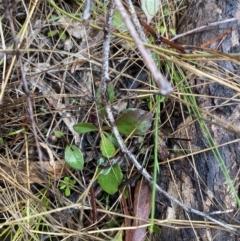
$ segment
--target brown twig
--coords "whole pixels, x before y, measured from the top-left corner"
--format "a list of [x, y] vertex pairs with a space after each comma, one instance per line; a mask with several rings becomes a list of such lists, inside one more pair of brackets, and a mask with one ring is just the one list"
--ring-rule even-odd
[[128, 10], [131, 16], [131, 18], [133, 22], [138, 33], [141, 40], [142, 41], [147, 43], [147, 39], [141, 25], [140, 19], [136, 12], [131, 0], [126, 0], [127, 4], [124, 4], [124, 8], [125, 6]]
[[199, 46], [203, 48], [206, 47], [212, 43], [217, 41], [217, 40], [221, 39], [225, 37], [230, 33], [232, 32], [232, 27], [228, 29], [228, 30], [221, 34], [217, 36], [202, 44], [203, 45]]
[[90, 190], [90, 199], [92, 210], [92, 220], [94, 225], [96, 225], [97, 221], [98, 221], [98, 217], [97, 212], [96, 203], [95, 194], [93, 186], [91, 186], [89, 192]]
[[147, 42], [147, 39], [144, 32], [143, 33], [142, 26], [143, 26], [146, 31], [150, 34], [151, 34], [154, 39], [156, 44], [160, 44], [162, 42], [174, 48], [182, 53], [185, 53], [185, 51], [183, 47], [163, 37], [159, 34], [157, 34], [155, 30], [148, 24], [143, 20], [139, 14], [137, 14], [131, 0], [126, 0], [127, 4], [125, 3], [123, 3], [124, 6], [128, 11], [131, 15], [132, 20], [135, 26], [140, 38], [143, 42]]
[[182, 53], [186, 53], [184, 48], [180, 45], [163, 37], [159, 34], [157, 34], [155, 30], [148, 24], [143, 20], [141, 18], [140, 21], [142, 25], [155, 39], [156, 44], [160, 44], [162, 42], [174, 48]]

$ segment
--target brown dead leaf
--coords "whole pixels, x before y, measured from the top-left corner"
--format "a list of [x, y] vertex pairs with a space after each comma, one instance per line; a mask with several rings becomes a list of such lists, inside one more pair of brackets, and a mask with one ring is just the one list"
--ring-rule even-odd
[[82, 39], [84, 35], [85, 28], [84, 28], [83, 24], [70, 18], [62, 18], [59, 20], [58, 21], [61, 25], [68, 33], [69, 35], [74, 37], [78, 39]]
[[[139, 226], [147, 223], [143, 220], [148, 220], [150, 212], [151, 204], [151, 193], [148, 185], [146, 181], [141, 180], [139, 181], [138, 181], [134, 191], [134, 216], [140, 220], [136, 219], [132, 222], [132, 226]], [[126, 236], [125, 241], [144, 241], [146, 237], [146, 229], [145, 227], [143, 228], [137, 228], [133, 230], [127, 230], [126, 232]]]
[[39, 141], [40, 146], [41, 146], [45, 149], [48, 154], [49, 158], [49, 163], [53, 168], [54, 170], [55, 168], [55, 163], [52, 151], [46, 143], [40, 142]]

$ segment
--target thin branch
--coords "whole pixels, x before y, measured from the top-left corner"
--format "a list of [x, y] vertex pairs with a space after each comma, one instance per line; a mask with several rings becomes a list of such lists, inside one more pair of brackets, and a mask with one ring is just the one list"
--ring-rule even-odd
[[127, 155], [132, 162], [135, 167], [140, 171], [141, 171], [146, 180], [153, 185], [156, 185], [156, 189], [165, 196], [173, 202], [174, 202], [187, 212], [194, 213], [207, 219], [212, 221], [222, 227], [232, 232], [238, 233], [237, 229], [230, 226], [229, 225], [219, 221], [200, 211], [188, 207], [182, 203], [177, 199], [173, 197], [165, 191], [155, 183], [154, 183], [152, 178], [149, 174], [138, 162], [135, 156], [129, 151], [125, 145], [123, 140], [115, 124], [115, 122], [111, 107], [106, 95], [107, 84], [107, 80], [109, 79], [108, 71], [109, 67], [108, 61], [110, 45], [111, 33], [111, 25], [113, 17], [114, 9], [113, 0], [111, 0], [109, 4], [109, 9], [106, 24], [104, 30], [103, 48], [102, 75], [101, 79], [102, 93], [101, 93], [103, 105], [104, 105], [112, 130], [112, 131], [116, 138], [118, 142], [122, 152]]
[[163, 95], [169, 95], [173, 90], [173, 89], [171, 85], [163, 75], [164, 74], [160, 73], [152, 58], [144, 46], [139, 37], [136, 30], [135, 29], [122, 3], [120, 0], [115, 0], [115, 3], [122, 17], [123, 21], [127, 27], [131, 35], [134, 40], [136, 45], [142, 56], [144, 60], [146, 65], [152, 74], [156, 84], [159, 89], [159, 93]]
[[225, 19], [226, 20], [214, 22], [205, 24], [205, 25], [195, 28], [184, 33], [175, 35], [171, 40], [172, 41], [173, 41], [184, 36], [199, 32], [206, 30], [208, 30], [208, 28], [222, 24], [235, 21], [240, 20], [240, 18], [238, 17], [235, 18]]
[[[156, 43], [160, 44], [162, 42], [174, 48], [182, 53], [185, 53], [185, 49], [180, 45], [176, 44], [176, 43], [169, 40], [163, 37], [159, 34], [148, 24], [139, 16], [137, 15], [134, 7], [131, 0], [126, 0], [126, 1], [128, 5], [128, 10], [131, 15], [132, 21], [133, 22], [141, 40], [143, 41], [141, 42], [147, 43], [148, 41], [143, 30], [142, 29], [143, 26], [147, 32], [151, 34], [154, 38]], [[149, 53], [150, 57], [151, 55], [151, 54], [150, 50], [147, 49]]]
[[105, 24], [104, 30], [103, 45], [102, 66], [102, 73], [101, 82], [102, 94], [103, 102], [107, 102], [106, 96], [107, 84], [106, 82], [109, 80], [109, 76], [108, 72], [109, 68], [109, 61], [108, 61], [110, 49], [111, 35], [111, 28], [113, 17], [115, 6], [113, 3], [113, 0], [110, 0], [108, 8], [107, 20]]
[[93, 1], [89, 0], [85, 0], [85, 6], [84, 6], [83, 19], [82, 17], [83, 21], [85, 21], [89, 20], [89, 19], [91, 15], [91, 2]]
[[[127, 5], [128, 3], [129, 8], [128, 10], [131, 15], [132, 21], [134, 24], [137, 31], [142, 42], [146, 42], [147, 44], [147, 39], [145, 34], [143, 30], [137, 15], [135, 9], [131, 0], [126, 0]], [[147, 49], [149, 53], [150, 55], [150, 50]]]

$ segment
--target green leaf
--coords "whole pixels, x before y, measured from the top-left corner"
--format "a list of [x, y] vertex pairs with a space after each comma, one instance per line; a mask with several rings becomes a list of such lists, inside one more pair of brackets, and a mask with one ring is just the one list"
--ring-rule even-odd
[[124, 220], [124, 218], [122, 217], [117, 217], [115, 218], [110, 221], [110, 219], [107, 223], [107, 227], [110, 228], [114, 228], [122, 226], [120, 225], [123, 224]]
[[116, 138], [113, 133], [109, 133], [105, 132], [105, 134], [107, 137], [111, 142], [115, 148], [119, 148], [120, 147]]
[[49, 31], [47, 34], [48, 37], [53, 37], [59, 32], [56, 30], [51, 30], [53, 31]]
[[54, 131], [54, 135], [58, 138], [60, 138], [64, 137], [64, 134], [60, 131]]
[[110, 173], [112, 167], [108, 167], [110, 168], [105, 168], [101, 170], [100, 169], [101, 174], [105, 175], [109, 175], [107, 174]]
[[112, 240], [113, 241], [123, 241], [123, 230], [119, 230], [116, 235]]
[[66, 197], [70, 196], [71, 192], [70, 188], [67, 186], [65, 190], [65, 195]]
[[173, 36], [176, 35], [176, 30], [172, 28], [169, 29], [170, 32]]
[[[97, 89], [96, 93], [96, 97], [98, 109], [100, 111], [101, 115], [102, 118], [104, 116], [106, 112], [105, 109], [102, 104], [101, 97], [101, 86]], [[114, 87], [113, 84], [110, 83], [107, 88], [107, 91], [110, 103], [113, 104], [115, 97]]]
[[116, 121], [116, 125], [120, 133], [125, 135], [129, 135], [135, 128], [134, 134], [137, 135], [142, 135], [146, 133], [148, 131], [152, 124], [152, 120], [153, 116], [152, 113], [139, 109], [135, 109], [131, 108], [133, 109], [128, 109], [126, 110], [118, 117]]
[[113, 18], [113, 26], [115, 27], [120, 31], [127, 31], [127, 29], [122, 19], [120, 12], [117, 10], [115, 10]]
[[66, 184], [62, 183], [61, 183], [59, 188], [62, 190], [66, 188]]
[[164, 11], [163, 9], [164, 16], [167, 15], [171, 14], [170, 13], [170, 8], [168, 7], [164, 7]]
[[64, 41], [66, 40], [67, 36], [65, 31], [64, 30], [60, 30], [59, 33], [59, 38]]
[[121, 170], [119, 166], [119, 164], [116, 164], [112, 166], [110, 171], [106, 174], [101, 173], [98, 177], [98, 182], [104, 191], [111, 195], [117, 192], [119, 184], [121, 184], [123, 179], [123, 175]]
[[8, 132], [8, 136], [17, 135], [15, 134], [21, 133], [25, 131], [24, 127], [23, 129], [18, 129], [20, 130], [13, 131], [9, 133]]
[[141, 7], [147, 18], [147, 22], [149, 25], [152, 19], [156, 14], [159, 10], [160, 4], [160, 0], [141, 0]]
[[110, 83], [107, 88], [107, 91], [110, 103], [113, 104], [115, 97], [114, 87], [112, 83]]
[[81, 170], [83, 169], [84, 161], [83, 155], [79, 148], [73, 145], [70, 147], [68, 144], [65, 149], [65, 160], [68, 165], [76, 170]]
[[73, 129], [77, 132], [83, 134], [99, 130], [91, 123], [79, 123], [75, 125], [74, 124]]
[[65, 177], [64, 178], [64, 182], [69, 183], [70, 182], [70, 178], [67, 176]]
[[159, 29], [161, 35], [162, 35], [167, 31], [165, 27], [164, 26], [160, 26]]
[[106, 160], [102, 157], [100, 157], [97, 161], [97, 165], [99, 166], [104, 164]]
[[76, 180], [74, 179], [70, 179], [70, 182], [69, 183], [73, 185], [77, 184], [76, 183]]
[[2, 137], [0, 137], [0, 144], [3, 144], [4, 142]]
[[153, 233], [158, 234], [162, 233], [161, 232], [161, 229], [157, 226], [154, 225], [153, 228]]
[[104, 133], [102, 133], [101, 138], [100, 146], [101, 152], [104, 157], [110, 158], [114, 156], [115, 151], [115, 147], [114, 147], [112, 142], [106, 137]]

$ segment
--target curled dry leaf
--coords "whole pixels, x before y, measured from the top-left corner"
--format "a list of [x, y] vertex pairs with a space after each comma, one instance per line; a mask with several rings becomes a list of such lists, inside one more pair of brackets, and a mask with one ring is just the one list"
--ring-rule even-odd
[[71, 39], [69, 38], [67, 38], [64, 42], [64, 50], [66, 51], [70, 51], [73, 47], [73, 43]]
[[40, 145], [47, 151], [49, 158], [49, 162], [52, 167], [53, 167], [54, 170], [55, 168], [55, 163], [52, 151], [47, 144], [43, 143], [44, 142], [39, 142]]
[[70, 18], [62, 18], [59, 20], [58, 21], [63, 28], [67, 31], [69, 35], [74, 37], [78, 39], [82, 39], [84, 35], [84, 31], [85, 31], [83, 24]]
[[122, 100], [117, 101], [114, 105], [113, 103], [113, 106], [114, 110], [119, 114], [120, 113], [126, 109], [128, 104], [128, 102], [124, 99]]

